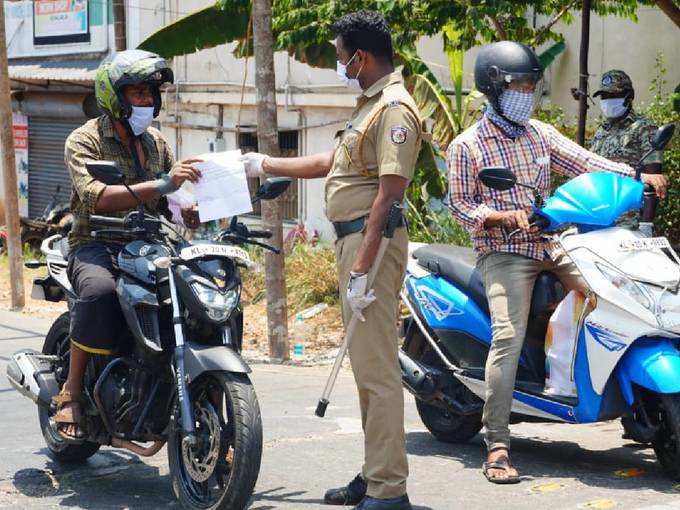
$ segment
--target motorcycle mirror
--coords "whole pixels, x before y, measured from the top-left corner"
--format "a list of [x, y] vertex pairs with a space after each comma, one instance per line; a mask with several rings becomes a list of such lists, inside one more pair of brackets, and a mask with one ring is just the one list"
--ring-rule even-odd
[[518, 183], [515, 175], [512, 171], [505, 167], [485, 167], [478, 174], [479, 178], [485, 186], [498, 191], [505, 191], [511, 189]]
[[117, 185], [124, 184], [125, 180], [125, 177], [118, 167], [117, 163], [113, 161], [94, 161], [86, 163], [86, 167], [89, 174], [95, 179], [107, 185]]
[[276, 198], [286, 191], [293, 180], [288, 177], [275, 177], [273, 178], [268, 178], [262, 186], [257, 191], [255, 195], [255, 201], [264, 200], [271, 200]]
[[663, 150], [667, 145], [670, 141], [674, 133], [675, 127], [674, 123], [669, 123], [659, 128], [655, 134], [651, 142], [652, 147], [656, 150]]

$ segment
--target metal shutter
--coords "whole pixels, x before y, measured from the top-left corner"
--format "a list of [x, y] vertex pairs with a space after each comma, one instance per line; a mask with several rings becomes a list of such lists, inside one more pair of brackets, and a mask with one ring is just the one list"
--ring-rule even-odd
[[28, 121], [29, 131], [28, 161], [29, 165], [28, 181], [29, 199], [29, 218], [35, 218], [41, 216], [45, 207], [51, 199], [59, 183], [61, 186], [57, 202], [69, 202], [72, 188], [70, 177], [64, 163], [64, 147], [66, 139], [72, 131], [81, 126], [84, 121], [56, 119], [30, 116]]

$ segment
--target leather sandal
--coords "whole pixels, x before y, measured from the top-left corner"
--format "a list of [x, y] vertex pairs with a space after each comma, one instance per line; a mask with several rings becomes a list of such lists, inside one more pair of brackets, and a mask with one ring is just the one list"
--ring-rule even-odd
[[[51, 399], [57, 406], [57, 411], [53, 417], [54, 420], [57, 425], [57, 431], [60, 437], [65, 441], [74, 444], [82, 444], [85, 440], [85, 434], [82, 429], [82, 416], [81, 407], [82, 405], [80, 397], [74, 397], [70, 391], [62, 389], [60, 393]], [[66, 425], [76, 425], [76, 435], [71, 435], [65, 432]]]
[[490, 469], [496, 469], [501, 470], [507, 473], [514, 468], [507, 456], [502, 456], [493, 462], [484, 462], [483, 467], [483, 473], [488, 481], [495, 484], [515, 484], [520, 482], [520, 478], [519, 475], [513, 476], [508, 476], [503, 478], [495, 476], [491, 476], [489, 472]]

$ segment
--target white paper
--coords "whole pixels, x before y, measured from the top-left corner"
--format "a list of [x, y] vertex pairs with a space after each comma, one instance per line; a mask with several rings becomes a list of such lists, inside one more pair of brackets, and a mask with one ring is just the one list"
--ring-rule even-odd
[[199, 216], [201, 223], [251, 212], [252, 206], [244, 166], [237, 158], [241, 155], [240, 150], [209, 153], [197, 156], [204, 161], [193, 165], [201, 171], [202, 175], [197, 184], [194, 185], [194, 193], [198, 203]]
[[185, 188], [187, 188], [186, 183], [176, 191], [167, 195], [169, 211], [171, 211], [174, 223], [185, 225], [181, 214], [181, 209], [184, 208], [190, 207], [196, 203], [195, 199], [192, 193]]

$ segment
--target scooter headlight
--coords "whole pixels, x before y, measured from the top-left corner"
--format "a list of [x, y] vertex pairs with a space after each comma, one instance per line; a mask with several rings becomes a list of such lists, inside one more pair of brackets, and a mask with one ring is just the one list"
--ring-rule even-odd
[[239, 296], [238, 288], [234, 288], [222, 291], [209, 287], [199, 282], [195, 281], [191, 283], [191, 287], [200, 302], [203, 304], [210, 319], [219, 322], [226, 320], [231, 314], [237, 305]]
[[604, 277], [614, 286], [628, 295], [642, 306], [649, 310], [650, 312], [655, 313], [655, 301], [649, 292], [643, 285], [636, 282], [623, 273], [609, 266], [595, 262], [595, 265]]

